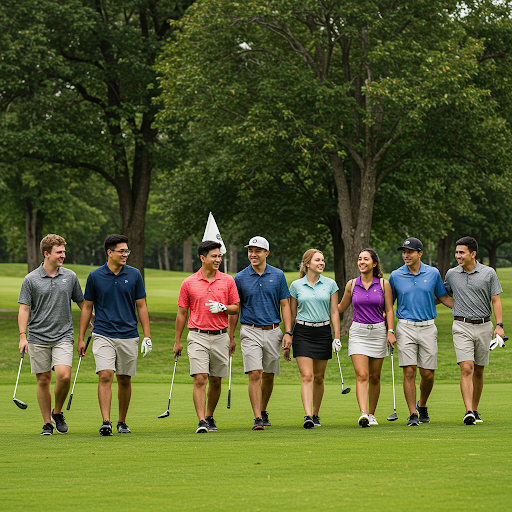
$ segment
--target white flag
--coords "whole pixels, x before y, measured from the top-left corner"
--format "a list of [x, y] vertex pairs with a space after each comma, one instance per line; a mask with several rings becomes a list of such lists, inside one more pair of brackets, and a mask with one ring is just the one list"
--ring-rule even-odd
[[221, 244], [220, 252], [223, 256], [227, 251], [221, 236], [215, 220], [211, 212], [210, 212], [202, 241], [213, 241], [217, 242]]

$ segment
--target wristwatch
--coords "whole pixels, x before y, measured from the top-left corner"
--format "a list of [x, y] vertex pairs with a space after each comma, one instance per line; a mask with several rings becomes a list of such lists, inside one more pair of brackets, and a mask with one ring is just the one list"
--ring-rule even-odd
[[395, 333], [394, 329], [388, 329], [388, 333], [389, 332], [393, 334], [395, 334]]
[[503, 323], [501, 322], [499, 323], [497, 323], [496, 326], [500, 326], [500, 327], [504, 328]]
[[293, 331], [286, 331], [285, 334], [287, 334], [291, 336], [293, 336]]

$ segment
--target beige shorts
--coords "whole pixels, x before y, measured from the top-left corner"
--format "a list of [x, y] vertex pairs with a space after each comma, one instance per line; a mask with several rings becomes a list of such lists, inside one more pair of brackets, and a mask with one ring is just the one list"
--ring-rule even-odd
[[494, 327], [492, 322], [488, 322], [481, 324], [473, 324], [460, 321], [454, 320], [452, 327], [453, 340], [458, 364], [463, 361], [471, 361], [480, 366], [487, 366], [489, 363], [489, 347], [493, 334]]
[[193, 331], [189, 331], [187, 338], [187, 351], [190, 363], [190, 375], [193, 376], [197, 374], [204, 373], [214, 377], [229, 378], [229, 334], [225, 333], [214, 335]]
[[438, 369], [437, 360], [437, 354], [438, 350], [437, 343], [437, 339], [438, 331], [436, 326], [433, 322], [428, 325], [424, 322], [413, 323], [405, 320], [398, 319], [397, 323], [396, 332], [397, 347], [400, 367], [411, 366], [416, 366], [420, 368], [434, 370]]
[[92, 335], [93, 342], [92, 349], [96, 364], [96, 373], [105, 370], [113, 370], [119, 375], [136, 376], [136, 366], [138, 354], [138, 347], [139, 337], [126, 339], [110, 338], [94, 333]]
[[279, 327], [267, 330], [243, 324], [240, 329], [240, 342], [245, 373], [256, 370], [261, 370], [265, 373], [280, 374], [280, 368], [279, 364], [283, 334]]
[[34, 374], [46, 373], [52, 370], [54, 366], [63, 365], [72, 366], [73, 352], [73, 344], [64, 340], [53, 345], [41, 345], [30, 343], [28, 345], [28, 352], [30, 357], [31, 373]]

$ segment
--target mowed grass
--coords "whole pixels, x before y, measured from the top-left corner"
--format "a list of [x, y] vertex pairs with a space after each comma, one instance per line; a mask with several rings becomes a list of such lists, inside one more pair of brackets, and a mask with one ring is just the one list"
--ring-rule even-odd
[[[232, 408], [226, 409], [227, 381], [223, 385], [223, 392], [215, 415], [220, 431], [202, 436], [194, 434], [197, 421], [192, 401], [192, 382], [185, 352], [179, 360], [169, 419], [156, 419], [166, 410], [173, 364], [174, 321], [179, 286], [186, 274], [146, 270], [146, 283], [154, 349], [150, 357], [139, 359], [137, 376], [133, 380], [133, 395], [127, 422], [133, 434], [103, 438], [98, 435], [101, 418], [97, 401], [93, 358], [90, 349], [82, 362], [71, 410], [65, 414], [71, 431], [67, 435], [39, 436], [42, 423], [36, 397], [35, 376], [31, 375], [28, 356], [24, 362], [17, 397], [28, 403], [28, 410], [19, 410], [11, 401], [19, 362], [17, 318], [17, 298], [25, 270], [23, 265], [0, 265], [0, 330], [0, 389], [4, 426], [1, 435], [0, 510], [38, 510], [46, 506], [75, 510], [98, 510], [108, 508], [118, 510], [254, 510], [349, 509], [404, 510], [425, 505], [434, 510], [509, 508], [512, 497], [512, 473], [507, 459], [512, 447], [511, 428], [507, 418], [512, 390], [512, 345], [492, 352], [480, 409], [485, 423], [466, 428], [461, 422], [464, 411], [458, 384], [459, 375], [451, 339], [451, 311], [438, 305], [439, 367], [428, 407], [433, 423], [415, 428], [406, 428], [407, 411], [401, 388], [402, 376], [395, 357], [398, 422], [386, 422], [386, 417], [393, 412], [390, 359], [384, 361], [381, 397], [377, 411], [379, 426], [363, 429], [357, 426], [358, 410], [356, 402], [354, 372], [344, 344], [341, 359], [345, 382], [353, 391], [342, 396], [336, 358], [328, 363], [325, 396], [321, 411], [322, 427], [304, 431], [299, 376], [295, 362], [283, 361], [269, 408], [273, 426], [262, 432], [251, 432], [252, 416], [239, 347], [233, 361]], [[512, 325], [512, 268], [498, 271], [502, 283], [505, 331]], [[83, 285], [91, 268], [68, 266], [76, 271]], [[112, 409], [115, 420], [117, 407], [116, 388], [114, 384]], [[78, 309], [73, 316], [78, 327]], [[79, 360], [75, 357], [73, 377]], [[298, 276], [289, 274], [289, 283]]]

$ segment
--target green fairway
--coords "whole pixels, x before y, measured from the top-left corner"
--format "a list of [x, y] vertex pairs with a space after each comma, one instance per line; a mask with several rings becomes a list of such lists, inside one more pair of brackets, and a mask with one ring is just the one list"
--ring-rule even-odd
[[[223, 392], [215, 415], [220, 431], [200, 436], [194, 433], [197, 422], [192, 400], [192, 385], [186, 353], [179, 359], [169, 418], [156, 419], [166, 410], [173, 365], [174, 322], [179, 286], [186, 274], [151, 270], [145, 271], [154, 350], [148, 358], [139, 358], [137, 376], [133, 380], [133, 395], [127, 422], [133, 433], [103, 438], [98, 435], [101, 419], [97, 400], [93, 358], [90, 349], [82, 362], [71, 410], [64, 413], [70, 429], [68, 435], [39, 436], [42, 425], [29, 358], [24, 361], [17, 397], [29, 405], [22, 411], [11, 402], [19, 363], [17, 316], [17, 298], [25, 270], [23, 265], [0, 265], [0, 331], [0, 392], [4, 422], [1, 438], [0, 464], [2, 477], [0, 510], [38, 510], [44, 507], [61, 507], [66, 510], [169, 510], [260, 510], [341, 509], [407, 510], [413, 507], [427, 507], [437, 510], [509, 508], [512, 497], [512, 471], [505, 456], [512, 450], [512, 430], [508, 416], [512, 386], [512, 343], [491, 353], [480, 410], [485, 423], [465, 427], [462, 422], [464, 409], [458, 384], [459, 374], [451, 338], [451, 310], [438, 305], [439, 368], [428, 408], [433, 423], [414, 428], [406, 428], [407, 412], [401, 387], [402, 375], [395, 355], [398, 422], [385, 421], [393, 411], [390, 359], [384, 361], [381, 398], [376, 414], [379, 425], [366, 429], [359, 428], [354, 373], [344, 338], [341, 360], [346, 387], [351, 386], [353, 392], [342, 396], [336, 358], [328, 363], [325, 395], [321, 411], [322, 427], [306, 430], [302, 428], [303, 411], [300, 396], [300, 381], [296, 363], [283, 361], [269, 407], [272, 426], [261, 432], [251, 432], [252, 416], [239, 346], [233, 361], [232, 408], [227, 410], [227, 382], [223, 382]], [[498, 271], [502, 283], [505, 332], [512, 333], [512, 268]], [[90, 267], [73, 267], [84, 286]], [[117, 401], [114, 384], [112, 416], [116, 421]], [[77, 334], [78, 308], [73, 312]], [[288, 274], [289, 283], [298, 276]], [[78, 360], [75, 356], [73, 378]]]

